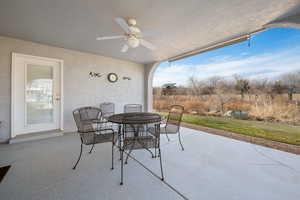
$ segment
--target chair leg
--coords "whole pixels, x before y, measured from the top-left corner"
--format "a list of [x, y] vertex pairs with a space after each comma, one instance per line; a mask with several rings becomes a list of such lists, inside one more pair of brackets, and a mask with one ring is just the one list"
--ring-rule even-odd
[[166, 136], [168, 141], [170, 141], [170, 140], [167, 133], [165, 134]]
[[133, 147], [132, 147], [127, 154], [125, 161], [125, 164], [129, 163], [128, 162], [129, 155], [131, 154]]
[[184, 150], [184, 148], [181, 141], [181, 135], [179, 130], [178, 132], [179, 142], [181, 146], [182, 150], [183, 152]]
[[124, 150], [121, 150], [121, 180], [120, 185], [123, 185], [123, 156]]
[[90, 148], [89, 154], [91, 154], [93, 149], [95, 145], [96, 144], [93, 144], [91, 150]]
[[111, 170], [115, 169], [114, 168], [114, 143], [112, 143], [112, 165]]
[[150, 153], [152, 158], [155, 158], [155, 156], [152, 151], [145, 146], [144, 147], [143, 143], [141, 143], [139, 144], [143, 146], [142, 147]]
[[160, 148], [158, 148], [160, 161], [161, 175], [161, 180], [164, 181], [163, 169], [162, 164], [161, 152]]
[[82, 142], [81, 144], [80, 153], [77, 161], [73, 168], [73, 170], [75, 170], [77, 165], [79, 162], [81, 158], [82, 152]]

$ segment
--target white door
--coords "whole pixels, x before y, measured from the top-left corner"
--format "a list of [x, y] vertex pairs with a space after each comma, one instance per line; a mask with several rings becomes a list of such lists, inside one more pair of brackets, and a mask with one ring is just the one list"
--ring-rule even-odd
[[51, 130], [62, 129], [62, 86], [61, 88], [62, 80], [62, 72], [63, 62], [59, 60], [13, 53], [12, 56], [12, 127], [12, 137], [23, 134]]

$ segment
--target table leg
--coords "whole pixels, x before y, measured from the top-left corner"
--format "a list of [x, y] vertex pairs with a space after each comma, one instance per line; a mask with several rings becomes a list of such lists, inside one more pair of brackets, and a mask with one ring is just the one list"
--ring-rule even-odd
[[124, 151], [122, 148], [121, 153], [121, 180], [120, 185], [123, 185], [123, 157]]
[[119, 123], [118, 128], [118, 145], [120, 154], [120, 158], [119, 158], [121, 161], [121, 129], [122, 127]]
[[[124, 163], [124, 157], [123, 159], [124, 155], [124, 143], [123, 145], [121, 139], [120, 141], [120, 151], [121, 167], [121, 180], [120, 185], [123, 185], [123, 171], [124, 165], [123, 167]], [[121, 132], [120, 130], [121, 134], [120, 137], [122, 140], [122, 136], [124, 139], [124, 131], [125, 133], [124, 126]]]

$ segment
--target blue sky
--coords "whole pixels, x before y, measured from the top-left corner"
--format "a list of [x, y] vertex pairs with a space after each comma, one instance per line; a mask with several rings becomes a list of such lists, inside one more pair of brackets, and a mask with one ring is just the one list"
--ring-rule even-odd
[[161, 64], [155, 72], [153, 86], [160, 86], [165, 83], [177, 83], [177, 85], [187, 85], [189, 77], [194, 76], [200, 79], [205, 79], [214, 76], [220, 76], [229, 79], [236, 75], [238, 75], [250, 79], [260, 79], [275, 80], [282, 74], [300, 70], [300, 30], [287, 28], [278, 28], [265, 31], [252, 36], [250, 43], [250, 47], [248, 47], [248, 41], [236, 44], [201, 54], [190, 57], [177, 61], [171, 63], [165, 62]]

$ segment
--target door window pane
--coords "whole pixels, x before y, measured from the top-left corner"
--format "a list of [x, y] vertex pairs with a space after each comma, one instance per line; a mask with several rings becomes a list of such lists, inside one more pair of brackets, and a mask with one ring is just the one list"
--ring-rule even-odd
[[27, 67], [27, 73], [26, 94], [26, 98], [27, 114], [26, 112], [27, 120], [27, 124], [53, 123], [54, 119], [53, 104], [53, 67], [49, 66], [34, 65], [30, 64]]

